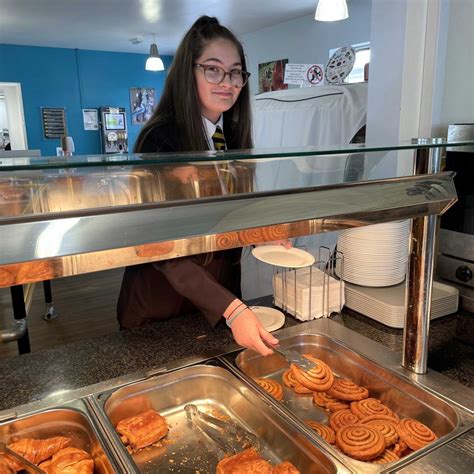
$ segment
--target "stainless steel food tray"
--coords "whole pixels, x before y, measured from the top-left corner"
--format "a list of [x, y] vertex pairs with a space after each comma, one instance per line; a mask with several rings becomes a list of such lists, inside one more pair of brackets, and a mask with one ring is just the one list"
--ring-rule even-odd
[[210, 365], [195, 365], [143, 381], [130, 384], [117, 390], [113, 389], [93, 395], [98, 417], [102, 418], [101, 422], [115, 446], [122, 450], [122, 454], [132, 460], [113, 427], [122, 419], [135, 415], [149, 408], [153, 408], [166, 417], [170, 430], [163, 446], [146, 448], [133, 455], [133, 462], [141, 473], [189, 472], [210, 473], [215, 472], [215, 466], [224, 455], [217, 445], [190, 425], [186, 418], [184, 406], [189, 403], [195, 404], [202, 410], [214, 415], [218, 415], [250, 431], [259, 437], [261, 452], [264, 457], [275, 463], [290, 459], [303, 473], [333, 473], [337, 471], [336, 467], [330, 459], [290, 422], [280, 416], [250, 387], [242, 380], [236, 377], [227, 369]]
[[16, 438], [32, 437], [41, 439], [56, 436], [66, 436], [72, 439], [72, 446], [89, 452], [94, 460], [95, 467], [94, 474], [113, 474], [123, 471], [114, 460], [112, 455], [97, 430], [82, 400], [76, 400], [69, 403], [34, 413], [30, 413], [20, 417], [13, 417], [0, 423], [0, 441], [7, 443]]
[[[402, 417], [413, 417], [424, 423], [436, 432], [441, 439], [395, 463], [383, 465], [375, 465], [354, 460], [325, 443], [326, 449], [334, 456], [338, 457], [355, 472], [378, 472], [394, 468], [416, 459], [424, 455], [467, 430], [469, 426], [473, 426], [473, 418], [464, 412], [449, 404], [437, 396], [384, 368], [347, 347], [341, 342], [323, 334], [302, 334], [279, 340], [282, 347], [294, 349], [300, 353], [309, 353], [327, 363], [338, 376], [351, 379], [356, 383], [368, 388], [372, 397], [379, 399]], [[283, 412], [299, 422], [300, 429], [311, 433], [314, 438], [324, 442], [319, 436], [308, 428], [303, 421], [308, 419], [326, 423], [329, 414], [313, 404], [311, 395], [299, 395], [284, 386], [284, 399], [282, 403], [278, 403], [262, 390], [258, 385], [253, 384], [268, 400], [281, 408]], [[283, 373], [288, 367], [286, 361], [277, 354], [267, 357], [263, 357], [250, 350], [244, 350], [237, 356], [226, 356], [226, 360], [233, 362], [248, 378], [267, 377], [281, 382]]]

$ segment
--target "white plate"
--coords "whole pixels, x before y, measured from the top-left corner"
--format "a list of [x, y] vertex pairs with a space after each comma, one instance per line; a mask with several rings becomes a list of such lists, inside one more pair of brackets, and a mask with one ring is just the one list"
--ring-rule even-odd
[[265, 245], [254, 248], [252, 251], [253, 256], [259, 260], [265, 263], [281, 267], [294, 268], [303, 268], [312, 265], [315, 261], [314, 256], [303, 250], [296, 248], [291, 248], [287, 249], [281, 245]]
[[255, 313], [255, 314], [261, 323], [267, 331], [271, 332], [276, 330], [280, 328], [284, 325], [285, 321], [285, 315], [280, 311], [276, 309], [268, 307], [260, 306], [253, 306], [249, 308]]

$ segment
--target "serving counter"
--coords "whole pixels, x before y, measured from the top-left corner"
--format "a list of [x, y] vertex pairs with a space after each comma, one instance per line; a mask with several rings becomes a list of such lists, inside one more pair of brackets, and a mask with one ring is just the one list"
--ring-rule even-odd
[[[446, 211], [456, 200], [452, 173], [439, 173], [440, 150], [449, 144], [427, 141], [387, 147], [350, 146], [345, 148], [276, 150], [170, 155], [132, 155], [56, 158], [2, 162], [0, 169], [0, 286], [14, 287], [64, 276], [218, 250], [394, 220], [413, 219], [408, 295], [408, 311], [405, 331], [403, 369], [397, 355], [332, 321], [320, 320], [285, 329], [278, 336], [290, 345], [306, 349], [305, 338], [326, 338], [323, 347], [338, 343], [347, 357], [383, 382], [381, 386], [397, 386], [399, 393], [410, 393], [413, 402], [411, 412], [402, 404], [397, 408], [403, 416], [419, 416], [435, 422], [439, 441], [404, 458], [386, 470], [410, 468], [420, 462], [427, 466], [444, 467], [442, 457], [436, 455], [448, 446], [455, 451], [460, 465], [469, 467], [472, 460], [463, 450], [464, 439], [473, 429], [473, 399], [471, 391], [433, 372], [425, 375], [429, 321], [429, 311], [436, 216]], [[228, 382], [230, 398], [242, 397], [254, 406], [263, 401], [270, 410], [265, 418], [277, 431], [258, 433], [275, 462], [288, 458], [297, 461], [290, 443], [281, 451], [271, 450], [277, 432], [292, 433], [306, 451], [303, 472], [312, 472], [316, 467], [327, 472], [362, 472], [360, 466], [327, 445], [306, 427], [298, 414], [272, 400], [253, 383], [234, 346], [226, 349], [221, 347], [158, 367], [153, 372], [135, 373], [125, 352], [120, 358], [130, 374], [80, 388], [45, 386], [37, 389], [40, 400], [1, 413], [5, 437], [16, 432], [15, 421], [47, 409], [66, 410], [66, 403], [83, 403], [106, 456], [119, 472], [147, 472], [144, 466], [129, 456], [114, 433], [103, 400], [122, 388], [148, 380], [159, 385], [174, 370], [201, 370], [195, 364], [220, 367], [235, 381]], [[373, 168], [383, 159], [395, 159], [415, 149], [415, 175], [371, 180]], [[208, 395], [239, 423], [258, 431], [239, 409]], [[16, 318], [21, 325], [19, 336], [25, 338], [26, 318]], [[370, 390], [379, 395], [387, 392], [374, 386]], [[455, 142], [448, 145], [461, 147], [470, 143]], [[336, 373], [347, 375], [341, 365]], [[174, 403], [182, 408], [181, 396]], [[435, 413], [444, 412], [443, 422]], [[162, 409], [172, 411], [172, 403]], [[152, 396], [147, 403], [156, 404]], [[167, 472], [161, 463], [160, 472]]]

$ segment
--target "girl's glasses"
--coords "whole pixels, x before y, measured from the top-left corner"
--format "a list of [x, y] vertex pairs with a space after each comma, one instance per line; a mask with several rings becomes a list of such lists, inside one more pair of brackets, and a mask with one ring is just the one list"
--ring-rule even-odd
[[234, 87], [240, 88], [244, 87], [248, 80], [250, 73], [239, 69], [234, 69], [227, 73], [222, 67], [214, 65], [210, 65], [195, 63], [194, 66], [202, 69], [204, 73], [204, 76], [207, 82], [213, 84], [219, 84], [224, 81], [226, 75], [230, 75], [229, 76], [231, 83]]

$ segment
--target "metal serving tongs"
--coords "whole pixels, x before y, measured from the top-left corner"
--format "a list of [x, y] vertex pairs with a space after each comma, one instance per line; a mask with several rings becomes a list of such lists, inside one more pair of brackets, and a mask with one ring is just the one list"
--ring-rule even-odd
[[17, 461], [22, 465], [24, 470], [25, 470], [29, 473], [35, 473], [46, 474], [46, 472], [38, 467], [27, 459], [14, 451], [7, 446], [4, 442], [0, 442], [0, 453], [4, 453], [5, 455], [13, 458]]
[[260, 444], [257, 436], [245, 429], [235, 424], [220, 420], [199, 410], [197, 406], [193, 404], [187, 404], [184, 408], [188, 419], [193, 425], [199, 429], [221, 448], [225, 453], [236, 453], [251, 446], [259, 450]]
[[317, 366], [317, 364], [306, 358], [296, 351], [291, 349], [284, 349], [277, 345], [269, 345], [267, 346], [284, 357], [290, 365], [294, 364], [301, 368], [302, 370], [307, 371], [311, 370]]

